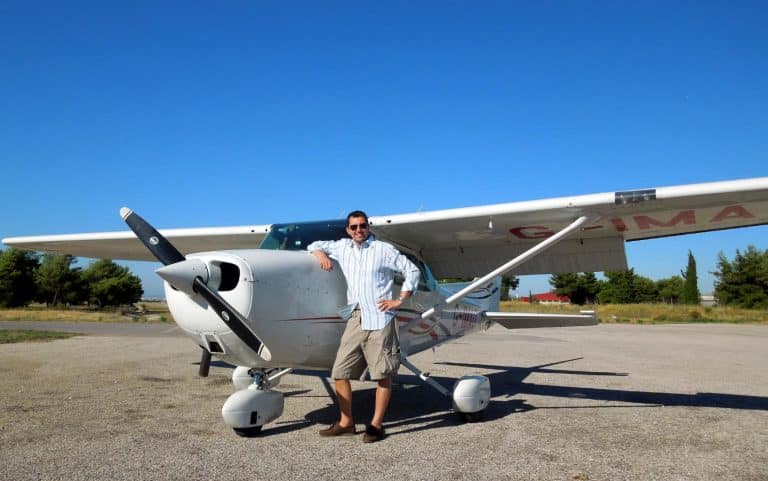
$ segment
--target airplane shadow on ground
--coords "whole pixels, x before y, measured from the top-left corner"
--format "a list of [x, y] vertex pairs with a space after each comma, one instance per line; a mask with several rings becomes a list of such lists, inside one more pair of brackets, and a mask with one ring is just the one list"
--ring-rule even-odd
[[[628, 373], [554, 369], [550, 367], [581, 359], [575, 358], [527, 368], [499, 365], [445, 362], [438, 364], [471, 368], [475, 372], [479, 372], [490, 378], [492, 393], [491, 401], [483, 416], [486, 421], [502, 418], [513, 414], [539, 409], [629, 408], [673, 406], [708, 407], [730, 409], [768, 410], [768, 397], [718, 393], [704, 393], [688, 394], [601, 388], [595, 388], [529, 383], [524, 381], [531, 373], [544, 373], [570, 375], [625, 377]], [[385, 424], [393, 435], [436, 428], [456, 426], [466, 422], [451, 410], [451, 401], [410, 373], [396, 376], [393, 391], [393, 396], [387, 414]], [[320, 376], [329, 397], [329, 403], [325, 407], [310, 412], [301, 420], [278, 422], [271, 426], [267, 426], [262, 435], [272, 435], [303, 428], [309, 425], [329, 425], [337, 419], [338, 415], [333, 388], [327, 372], [296, 370], [293, 374]], [[369, 381], [366, 388], [354, 390], [353, 409], [358, 426], [369, 420], [373, 411], [375, 395], [375, 383]], [[513, 398], [522, 394], [601, 401], [601, 404], [574, 406], [553, 406], [539, 407], [529, 404], [525, 399]], [[450, 389], [456, 378], [432, 376], [435, 380]], [[393, 434], [390, 428], [407, 427]], [[301, 396], [307, 391], [298, 391], [290, 394]]]
[[627, 373], [558, 370], [546, 369], [550, 366], [581, 359], [577, 358], [539, 366], [524, 368], [479, 364], [444, 362], [438, 364], [467, 367], [484, 370], [489, 369], [501, 370], [500, 372], [486, 375], [491, 379], [493, 396], [525, 394], [556, 397], [575, 398], [659, 406], [676, 406], [707, 407], [731, 409], [768, 410], [768, 398], [757, 396], [701, 392], [694, 394], [686, 394], [616, 389], [547, 385], [522, 382], [532, 372], [596, 376], [627, 376]]

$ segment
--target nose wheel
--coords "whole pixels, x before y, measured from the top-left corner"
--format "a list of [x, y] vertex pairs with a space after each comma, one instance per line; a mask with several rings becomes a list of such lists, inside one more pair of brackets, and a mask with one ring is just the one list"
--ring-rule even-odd
[[261, 432], [263, 425], [273, 421], [282, 415], [284, 406], [284, 394], [268, 389], [260, 389], [257, 384], [253, 384], [246, 389], [237, 391], [228, 397], [222, 408], [222, 416], [226, 424], [232, 428], [238, 436], [249, 437], [256, 436]]
[[[281, 377], [291, 372], [293, 369], [250, 369], [244, 366], [239, 366], [233, 373], [233, 381], [236, 391], [226, 401], [222, 408], [222, 415], [226, 424], [230, 426], [239, 437], [254, 437], [260, 434], [264, 425], [275, 420], [282, 415], [284, 407], [284, 395], [272, 389], [277, 386]], [[244, 382], [249, 378], [250, 384], [244, 387]]]
[[263, 426], [255, 426], [248, 428], [233, 428], [234, 432], [239, 436], [248, 438], [253, 437], [257, 437], [261, 432]]

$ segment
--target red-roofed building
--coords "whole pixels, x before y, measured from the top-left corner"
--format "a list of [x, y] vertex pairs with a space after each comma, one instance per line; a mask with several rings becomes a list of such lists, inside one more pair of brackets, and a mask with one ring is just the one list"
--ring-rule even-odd
[[[560, 296], [552, 292], [533, 294], [534, 301], [544, 304], [570, 304], [570, 299], [566, 296]], [[530, 302], [530, 298], [527, 296], [519, 298], [520, 301], [525, 302]]]

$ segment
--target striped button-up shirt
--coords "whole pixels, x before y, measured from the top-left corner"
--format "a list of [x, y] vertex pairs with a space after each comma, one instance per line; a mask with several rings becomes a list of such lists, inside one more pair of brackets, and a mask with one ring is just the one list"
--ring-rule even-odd
[[410, 260], [389, 243], [378, 241], [372, 235], [365, 241], [358, 245], [351, 239], [346, 238], [335, 241], [316, 241], [307, 246], [308, 251], [320, 250], [339, 263], [347, 283], [347, 298], [350, 309], [359, 306], [361, 313], [361, 326], [363, 330], [381, 330], [395, 317], [395, 312], [391, 310], [383, 312], [378, 309], [377, 301], [392, 299], [394, 273], [399, 272], [405, 277], [401, 291], [416, 291], [421, 271]]

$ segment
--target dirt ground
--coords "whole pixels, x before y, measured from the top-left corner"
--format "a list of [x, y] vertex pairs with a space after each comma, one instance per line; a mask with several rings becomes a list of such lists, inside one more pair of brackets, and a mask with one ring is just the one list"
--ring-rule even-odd
[[[462, 374], [482, 373], [490, 377], [494, 394], [484, 422], [465, 424], [450, 410], [448, 401], [401, 369], [386, 424], [389, 436], [380, 443], [365, 445], [358, 436], [341, 439], [321, 439], [316, 432], [337, 415], [324, 376], [303, 373], [287, 375], [278, 389], [286, 394], [285, 414], [255, 439], [240, 438], [224, 425], [219, 410], [232, 390], [229, 368], [214, 365], [208, 378], [197, 377], [198, 347], [167, 325], [160, 331], [130, 329], [51, 342], [0, 345], [0, 464], [5, 480], [57, 479], [265, 479], [526, 479], [581, 480], [653, 479], [676, 480], [768, 480], [768, 326], [700, 325], [603, 325], [591, 327], [507, 331], [499, 327], [412, 357], [413, 362], [446, 384]], [[372, 409], [373, 384], [354, 383], [357, 427], [362, 428]]]

